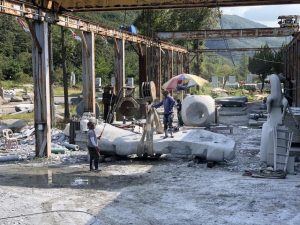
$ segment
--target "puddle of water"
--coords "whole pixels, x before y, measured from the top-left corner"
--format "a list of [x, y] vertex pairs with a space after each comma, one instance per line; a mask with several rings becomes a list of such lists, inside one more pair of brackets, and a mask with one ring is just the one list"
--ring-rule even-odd
[[[99, 172], [101, 173], [90, 172], [85, 168], [70, 168], [66, 167], [54, 168], [26, 167], [11, 166], [1, 168], [0, 173], [0, 186], [10, 186], [30, 188], [68, 188], [91, 189], [107, 189], [112, 190], [134, 185], [143, 183], [147, 181], [146, 179], [142, 179], [141, 174], [132, 171], [114, 173], [107, 173]], [[150, 166], [141, 166], [147, 171]]]
[[71, 183], [71, 186], [85, 186], [89, 184], [89, 180], [85, 178], [77, 177], [79, 178], [75, 178]]
[[29, 168], [24, 170], [24, 167], [22, 170], [14, 168], [13, 170], [1, 171], [0, 174], [0, 185], [15, 186], [33, 187], [42, 188], [54, 188], [61, 187], [59, 188], [77, 187], [96, 188], [103, 184], [103, 177], [99, 176], [95, 176], [95, 174], [91, 173], [87, 173], [84, 171], [67, 171], [63, 169], [53, 169], [55, 170], [40, 168]]

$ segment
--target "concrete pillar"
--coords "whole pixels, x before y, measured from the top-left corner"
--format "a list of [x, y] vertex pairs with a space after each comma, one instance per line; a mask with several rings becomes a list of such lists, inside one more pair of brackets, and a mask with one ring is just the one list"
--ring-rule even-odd
[[116, 57], [115, 64], [115, 70], [116, 84], [116, 88], [117, 94], [124, 86], [125, 88], [125, 40], [123, 39], [117, 39], [119, 40], [115, 40], [115, 53]]
[[96, 114], [95, 103], [95, 40], [94, 33], [92, 32], [83, 32], [82, 49], [82, 61], [83, 83], [83, 96], [84, 108], [84, 112], [91, 112], [95, 114]]
[[46, 22], [45, 22], [34, 21], [30, 26], [30, 30], [32, 35], [33, 42], [32, 53], [33, 72], [34, 88], [34, 118], [35, 132], [36, 142], [35, 146], [36, 150], [36, 156], [42, 157], [51, 155], [51, 121], [50, 98], [50, 87], [49, 64], [48, 25]]

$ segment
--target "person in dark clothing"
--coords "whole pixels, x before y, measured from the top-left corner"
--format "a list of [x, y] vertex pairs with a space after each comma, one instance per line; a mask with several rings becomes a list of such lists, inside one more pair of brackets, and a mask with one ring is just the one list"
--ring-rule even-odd
[[173, 108], [175, 104], [175, 101], [172, 96], [170, 96], [168, 91], [167, 90], [163, 92], [164, 98], [162, 101], [152, 106], [152, 107], [157, 108], [163, 105], [164, 107], [164, 114], [163, 121], [164, 125], [165, 137], [163, 138], [167, 138], [168, 136], [168, 128], [169, 128], [171, 135], [172, 139], [173, 137], [173, 126], [172, 126], [174, 114], [173, 116]]
[[93, 169], [93, 160], [94, 162], [95, 171], [100, 171], [98, 167], [99, 162], [100, 152], [99, 150], [97, 138], [94, 130], [95, 128], [95, 126], [93, 122], [88, 122], [87, 125], [89, 129], [87, 133], [88, 139], [87, 147], [88, 147], [90, 158], [90, 171], [94, 170]]
[[104, 108], [103, 118], [105, 122], [110, 123], [114, 122], [113, 121], [113, 117], [110, 117], [109, 113], [114, 104], [115, 100], [115, 95], [113, 93], [113, 88], [110, 86], [106, 86], [102, 95], [102, 101]]
[[180, 100], [181, 99], [177, 99], [177, 104], [176, 105], [177, 111], [178, 125], [179, 126], [183, 126], [182, 115], [181, 114], [182, 104]]

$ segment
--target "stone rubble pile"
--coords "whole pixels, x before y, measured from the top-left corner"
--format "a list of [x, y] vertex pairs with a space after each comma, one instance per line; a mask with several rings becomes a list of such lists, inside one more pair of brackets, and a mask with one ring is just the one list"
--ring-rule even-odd
[[[20, 132], [12, 134], [14, 138], [17, 138], [18, 142], [18, 146], [11, 149], [6, 149], [5, 138], [3, 137], [0, 138], [0, 162], [14, 161], [31, 160], [35, 157], [35, 130], [33, 126], [26, 126], [20, 130]], [[80, 150], [78, 146], [69, 144], [69, 137], [64, 134], [63, 131], [55, 128], [52, 128], [52, 137], [51, 150], [52, 152], [50, 160], [53, 162], [62, 163], [60, 162], [70, 163], [74, 163], [82, 161], [86, 161], [87, 157], [86, 151]], [[1, 125], [0, 128], [1, 131]]]
[[268, 115], [266, 105], [265, 103], [261, 103], [261, 104], [256, 105], [256, 107], [252, 108], [251, 112], [249, 114], [249, 120], [248, 125], [252, 127], [262, 127], [263, 123], [267, 121], [267, 117]]

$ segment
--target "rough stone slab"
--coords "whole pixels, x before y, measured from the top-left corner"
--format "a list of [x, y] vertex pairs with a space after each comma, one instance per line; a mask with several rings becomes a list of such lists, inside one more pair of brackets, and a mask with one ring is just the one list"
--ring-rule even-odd
[[156, 134], [154, 141], [154, 153], [165, 153], [186, 155], [190, 155], [199, 156], [207, 159], [213, 161], [219, 161], [230, 160], [234, 158], [234, 152], [235, 142], [230, 138], [224, 135], [215, 133], [201, 129], [194, 129], [190, 130], [187, 130], [174, 133], [174, 138], [161, 139], [161, 137]]
[[[159, 134], [154, 135], [154, 141], [153, 143], [154, 153], [165, 154], [172, 154], [178, 156], [182, 156], [186, 157], [188, 155], [198, 156], [208, 159], [206, 160], [219, 161], [230, 160], [234, 158], [234, 152], [235, 142], [230, 138], [224, 135], [215, 133], [201, 129], [193, 129], [181, 131], [174, 133], [174, 138], [162, 139], [163, 135]], [[141, 134], [137, 134], [126, 130], [115, 127], [109, 124], [107, 124], [100, 140], [99, 146], [102, 151], [112, 153], [119, 155], [125, 155], [136, 154], [138, 144], [141, 138]], [[104, 126], [102, 123], [101, 125], [97, 125], [95, 131], [97, 136], [100, 136]]]
[[13, 119], [9, 119], [7, 120], [2, 120], [0, 124], [1, 126], [6, 127], [10, 129], [14, 132], [18, 132], [23, 128], [29, 124], [24, 120]]
[[[113, 153], [119, 155], [124, 155], [136, 154], [137, 152], [137, 147], [138, 143], [140, 140], [142, 135], [140, 134], [133, 133], [133, 132], [118, 128], [113, 126], [109, 124], [103, 125], [105, 124], [101, 124], [96, 126], [95, 130], [97, 137], [102, 133], [101, 140], [100, 138], [99, 145], [100, 149], [103, 151]], [[102, 134], [103, 128], [104, 128], [104, 132]]]
[[32, 112], [34, 109], [34, 104], [20, 104], [15, 106], [15, 110], [16, 112], [25, 111]]

